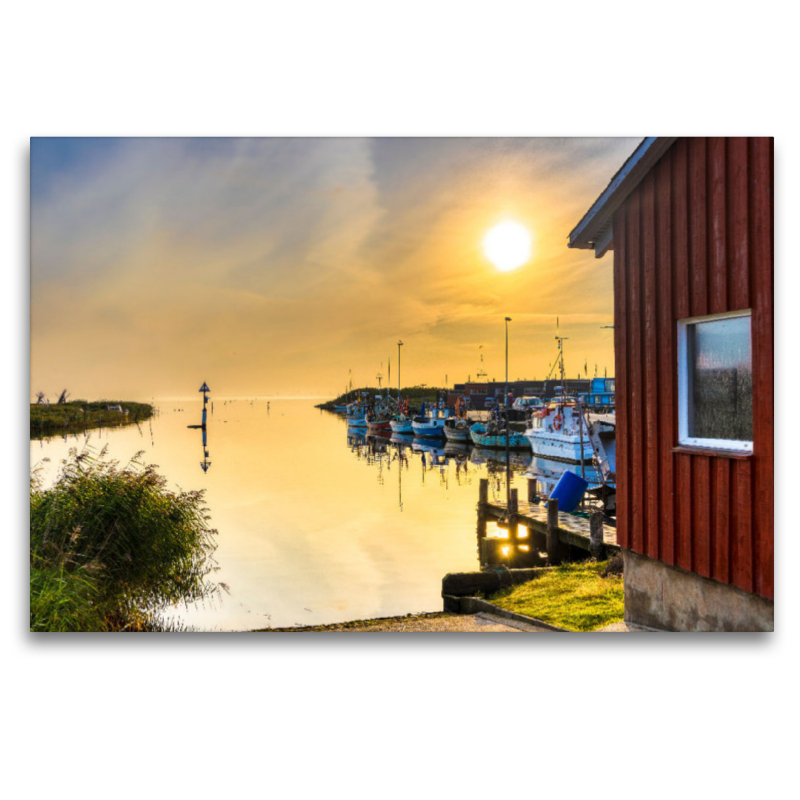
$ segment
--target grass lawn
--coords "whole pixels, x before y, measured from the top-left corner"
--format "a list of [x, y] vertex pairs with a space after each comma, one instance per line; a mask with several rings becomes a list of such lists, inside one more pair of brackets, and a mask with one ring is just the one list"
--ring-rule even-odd
[[588, 562], [566, 564], [559, 567], [544, 570], [535, 580], [502, 590], [487, 598], [492, 603], [505, 609], [539, 619], [553, 625], [574, 631], [586, 632], [596, 630], [624, 619], [624, 599], [622, 574], [612, 574], [602, 577], [609, 562]]

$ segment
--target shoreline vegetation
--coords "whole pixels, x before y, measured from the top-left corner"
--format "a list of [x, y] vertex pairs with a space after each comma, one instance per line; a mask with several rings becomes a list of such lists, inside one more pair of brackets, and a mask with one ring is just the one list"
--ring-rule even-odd
[[102, 400], [90, 402], [82, 400], [54, 404], [30, 403], [30, 439], [40, 439], [60, 435], [82, 433], [92, 429], [118, 427], [140, 423], [152, 417], [155, 412], [154, 405], [125, 401]]
[[[624, 622], [624, 609], [622, 560], [619, 555], [605, 562], [587, 561], [567, 564], [551, 568], [543, 568], [535, 579], [488, 595], [484, 598], [497, 607], [526, 617], [532, 626], [542, 622], [570, 632], [594, 632]], [[459, 632], [461, 619], [465, 630], [470, 628], [470, 615], [445, 612], [429, 612], [392, 617], [356, 620], [325, 625], [264, 628], [251, 631], [255, 633], [330, 632]]]
[[569, 563], [554, 567], [542, 569], [534, 580], [501, 590], [486, 597], [489, 602], [503, 609], [537, 619], [554, 626], [575, 632], [591, 632], [615, 623], [622, 623], [624, 619], [624, 593], [621, 554], [605, 562], [599, 562], [591, 560]]
[[[390, 395], [397, 398], [397, 388], [385, 387], [380, 388], [374, 387], [365, 387], [355, 388], [339, 395], [334, 399], [316, 405], [315, 407], [324, 410], [333, 411], [336, 405], [341, 406], [356, 401], [362, 392], [366, 392], [372, 397], [377, 394], [385, 396]], [[423, 401], [427, 404], [437, 402], [442, 393], [446, 394], [448, 390], [441, 387], [413, 386], [400, 389], [401, 396], [408, 399], [410, 406], [418, 410]]]
[[169, 606], [214, 599], [228, 587], [213, 582], [210, 575], [217, 570], [214, 558], [216, 531], [210, 528], [203, 491], [173, 492], [166, 488], [167, 480], [138, 460], [141, 453], [124, 466], [106, 457], [106, 448], [97, 453], [87, 446], [80, 453], [73, 447], [52, 487], [42, 488], [38, 469], [32, 469], [30, 483], [30, 630], [36, 632], [101, 631], [181, 631], [184, 626], [165, 620], [161, 613]]

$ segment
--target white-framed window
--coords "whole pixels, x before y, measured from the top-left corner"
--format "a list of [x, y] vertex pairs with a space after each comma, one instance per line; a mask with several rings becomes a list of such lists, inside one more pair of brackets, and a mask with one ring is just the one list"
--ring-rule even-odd
[[718, 449], [747, 453], [752, 453], [753, 423], [751, 321], [751, 310], [678, 320], [678, 432], [680, 445]]

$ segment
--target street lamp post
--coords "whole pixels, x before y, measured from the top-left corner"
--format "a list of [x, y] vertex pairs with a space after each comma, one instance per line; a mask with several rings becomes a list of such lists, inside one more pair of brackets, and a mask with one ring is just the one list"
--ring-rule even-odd
[[504, 406], [507, 405], [508, 395], [508, 322], [512, 321], [510, 317], [505, 317], [505, 389]]
[[505, 317], [505, 394], [504, 398], [505, 430], [506, 458], [506, 466], [507, 510], [510, 505], [510, 453], [509, 438], [510, 416], [508, 406], [508, 323], [513, 320], [509, 317]]

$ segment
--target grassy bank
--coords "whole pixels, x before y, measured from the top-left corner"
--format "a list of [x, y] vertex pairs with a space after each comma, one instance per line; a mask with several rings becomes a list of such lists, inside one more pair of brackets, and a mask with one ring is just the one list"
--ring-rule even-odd
[[[58, 404], [30, 404], [30, 438], [45, 438], [50, 436], [83, 432], [89, 429], [115, 427], [138, 423], [151, 417], [155, 411], [151, 404], [105, 400], [91, 402], [79, 400]], [[108, 409], [116, 406], [121, 407], [122, 412]]]
[[30, 627], [32, 631], [109, 631], [165, 629], [158, 613], [168, 605], [180, 602], [190, 603], [216, 596], [224, 585], [212, 583], [216, 531], [209, 528], [202, 492], [171, 492], [166, 487], [166, 480], [146, 465], [135, 460], [124, 466], [86, 448], [82, 453], [72, 451], [52, 488], [43, 489], [35, 470], [30, 479]]
[[[380, 388], [374, 387], [362, 387], [340, 395], [334, 399], [317, 405], [316, 407], [326, 410], [334, 410], [334, 406], [347, 404], [356, 400], [361, 392], [368, 392], [371, 397], [377, 394], [381, 394], [385, 397], [388, 393], [397, 398], [397, 388], [385, 387]], [[433, 387], [404, 387], [401, 391], [402, 398], [408, 398], [410, 406], [418, 409], [422, 402], [429, 403], [436, 402], [442, 393], [446, 393], [448, 389]]]
[[502, 608], [541, 620], [555, 626], [574, 631], [593, 631], [624, 619], [624, 598], [622, 573], [616, 562], [600, 562], [586, 561], [543, 570], [541, 576], [532, 581], [502, 590], [486, 598], [492, 603]]

